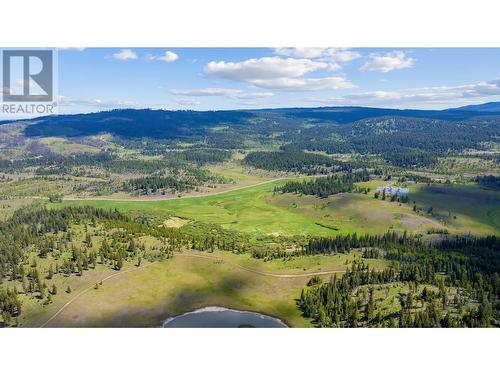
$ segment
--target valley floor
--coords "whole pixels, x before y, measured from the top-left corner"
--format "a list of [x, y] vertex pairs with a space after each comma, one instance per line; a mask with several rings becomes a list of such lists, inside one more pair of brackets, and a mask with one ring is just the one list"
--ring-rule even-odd
[[[500, 234], [500, 192], [468, 186], [437, 184], [415, 184], [410, 187], [410, 202], [406, 204], [373, 198], [373, 194], [346, 193], [334, 195], [324, 199], [313, 196], [290, 194], [273, 194], [273, 188], [284, 182], [281, 178], [234, 190], [197, 197], [184, 197], [176, 199], [153, 201], [126, 199], [98, 199], [68, 200], [51, 206], [58, 207], [68, 205], [90, 205], [102, 208], [115, 208], [121, 211], [139, 215], [161, 218], [176, 216], [208, 223], [220, 224], [225, 228], [251, 233], [256, 237], [266, 235], [332, 235], [349, 233], [368, 234], [380, 234], [392, 230], [427, 234], [445, 231], [456, 234], [474, 234], [479, 235]], [[384, 181], [374, 180], [367, 183], [359, 183], [358, 186], [368, 186], [374, 191], [377, 186], [384, 185]]]
[[[38, 302], [27, 303], [20, 324], [27, 327], [157, 327], [166, 318], [202, 307], [213, 305], [258, 312], [280, 318], [291, 327], [310, 327], [312, 322], [302, 317], [296, 305], [301, 290], [312, 276], [317, 275], [327, 279], [333, 274], [342, 274], [358, 255], [352, 254], [341, 255], [300, 257], [287, 261], [279, 260], [265, 262], [254, 259], [245, 254], [237, 255], [225, 252], [206, 253], [192, 252], [177, 253], [172, 259], [136, 267], [130, 265], [122, 271], [89, 271], [80, 278], [71, 278], [74, 288], [71, 294], [61, 293], [55, 296], [53, 303], [40, 309]], [[369, 264], [378, 269], [385, 267], [385, 262], [381, 260], [369, 260]], [[101, 281], [102, 285], [95, 289], [94, 285]]]

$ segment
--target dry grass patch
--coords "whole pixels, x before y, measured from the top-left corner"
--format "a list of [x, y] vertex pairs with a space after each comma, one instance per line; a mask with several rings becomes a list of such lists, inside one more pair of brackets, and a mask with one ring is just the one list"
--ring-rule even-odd
[[189, 223], [191, 221], [178, 217], [174, 217], [174, 216], [164, 221], [162, 225], [165, 227], [175, 228], [179, 228]]

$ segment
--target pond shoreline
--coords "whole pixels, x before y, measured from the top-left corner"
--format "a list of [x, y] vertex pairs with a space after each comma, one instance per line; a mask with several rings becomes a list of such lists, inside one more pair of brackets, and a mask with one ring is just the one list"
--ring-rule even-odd
[[194, 310], [190, 311], [174, 316], [166, 318], [162, 323], [161, 328], [176, 328], [174, 327], [168, 327], [167, 325], [175, 320], [188, 316], [207, 313], [218, 313], [216, 312], [224, 313], [247, 314], [251, 314], [262, 319], [266, 319], [278, 325], [271, 328], [289, 328], [289, 326], [282, 320], [280, 318], [257, 312], [246, 310], [240, 310], [218, 306], [207, 306]]

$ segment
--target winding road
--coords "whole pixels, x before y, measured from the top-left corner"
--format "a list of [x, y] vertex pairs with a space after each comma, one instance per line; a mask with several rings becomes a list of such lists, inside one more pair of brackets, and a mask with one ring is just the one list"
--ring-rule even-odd
[[[256, 274], [269, 277], [282, 278], [297, 278], [327, 275], [337, 273], [345, 273], [346, 269], [340, 270], [335, 270], [312, 272], [293, 274], [272, 273], [272, 272], [263, 271], [251, 268], [232, 262], [230, 262], [221, 257], [195, 253], [176, 253], [175, 256], [189, 257], [221, 261], [242, 270]], [[40, 326], [41, 328], [45, 327], [64, 311], [69, 306], [80, 297], [94, 288], [93, 284], [78, 293], [66, 303], [46, 321]], [[126, 273], [135, 272], [157, 263], [153, 262], [142, 266], [123, 270], [108, 276], [101, 280], [102, 282], [122, 275]]]
[[[64, 310], [70, 305], [77, 299], [89, 291], [94, 288], [94, 286], [90, 286], [77, 294], [67, 302], [54, 314], [46, 321], [39, 327], [41, 328], [45, 327], [54, 319]], [[103, 282], [112, 278], [123, 275], [123, 274], [140, 270], [155, 264], [156, 263], [149, 263], [149, 264], [129, 269], [123, 270], [108, 276], [100, 281]]]
[[[283, 177], [270, 180], [263, 181], [258, 183], [242, 186], [235, 188], [222, 191], [214, 192], [203, 194], [183, 196], [163, 197], [141, 198], [122, 198], [100, 197], [86, 197], [82, 198], [76, 197], [64, 197], [63, 200], [68, 201], [83, 201], [89, 200], [116, 201], [120, 201], [127, 202], [125, 201], [140, 202], [147, 202], [162, 201], [182, 199], [188, 199], [205, 197], [219, 195], [250, 188], [256, 187], [262, 185], [269, 184], [281, 180], [290, 179], [290, 177]], [[41, 197], [30, 197], [33, 198], [43, 198]]]
[[345, 273], [347, 269], [337, 270], [321, 271], [304, 273], [290, 274], [275, 273], [253, 269], [236, 263], [230, 262], [225, 259], [221, 257], [205, 255], [206, 254], [180, 253], [175, 255], [177, 256], [192, 257], [208, 259], [214, 260], [218, 260], [231, 265], [242, 270], [256, 274], [264, 276], [279, 278], [296, 278], [317, 276], [326, 275], [337, 273]]
[[[193, 257], [198, 258], [216, 260], [224, 262], [242, 270], [264, 276], [279, 278], [296, 278], [318, 276], [336, 273], [342, 273], [347, 272], [344, 270], [336, 270], [312, 272], [296, 274], [285, 274], [268, 272], [250, 268], [233, 262], [229, 262], [225, 259], [220, 257], [203, 254], [184, 253], [180, 253], [175, 256]], [[64, 198], [64, 200], [72, 201], [85, 200], [97, 200], [120, 201], [138, 201], [142, 202], [157, 201], [176, 199], [185, 199], [218, 195], [258, 186], [290, 178], [284, 177], [265, 181], [254, 184], [217, 192], [201, 195], [166, 198], [130, 199], [96, 197], [88, 198]], [[77, 299], [95, 287], [92, 285], [77, 294], [67, 302], [55, 313], [39, 327], [45, 327]], [[102, 282], [117, 277], [126, 273], [133, 272], [146, 268], [155, 263], [150, 263], [146, 265], [121, 271], [108, 276], [102, 280]]]

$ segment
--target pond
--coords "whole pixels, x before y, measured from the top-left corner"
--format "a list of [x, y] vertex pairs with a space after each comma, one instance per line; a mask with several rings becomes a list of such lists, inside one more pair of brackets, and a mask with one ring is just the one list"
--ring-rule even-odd
[[276, 318], [253, 312], [234, 310], [215, 306], [211, 306], [196, 310], [180, 315], [166, 319], [163, 324], [163, 328], [286, 328], [287, 326], [280, 320]]

